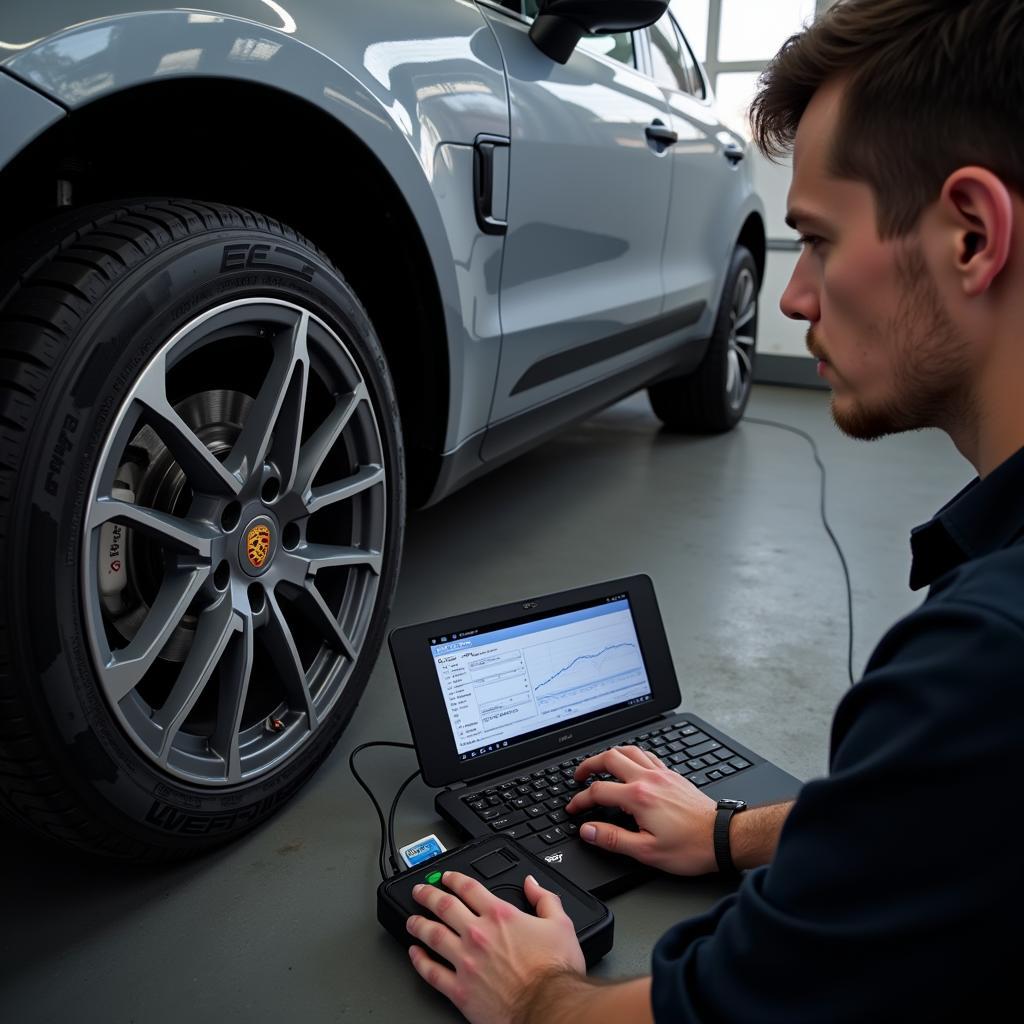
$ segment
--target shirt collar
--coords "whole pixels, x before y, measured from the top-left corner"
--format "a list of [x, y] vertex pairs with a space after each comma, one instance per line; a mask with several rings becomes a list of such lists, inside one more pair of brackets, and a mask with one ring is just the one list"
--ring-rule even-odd
[[912, 561], [910, 587], [915, 590], [931, 584], [942, 575], [964, 563], [1009, 546], [1024, 532], [1024, 447], [999, 466], [983, 480], [976, 478], [962, 490], [927, 523], [915, 528], [911, 535]]

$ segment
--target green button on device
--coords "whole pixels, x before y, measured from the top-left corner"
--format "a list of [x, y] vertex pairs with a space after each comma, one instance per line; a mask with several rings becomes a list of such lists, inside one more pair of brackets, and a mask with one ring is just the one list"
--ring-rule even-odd
[[434, 871], [425, 876], [426, 882], [433, 885], [438, 884], [443, 876], [443, 873], [439, 871]]

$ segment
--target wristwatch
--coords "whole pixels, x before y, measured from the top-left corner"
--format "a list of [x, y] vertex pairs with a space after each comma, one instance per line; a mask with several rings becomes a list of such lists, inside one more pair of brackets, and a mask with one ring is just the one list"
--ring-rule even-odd
[[717, 810], [713, 832], [713, 844], [716, 861], [721, 874], [731, 877], [738, 877], [739, 873], [731, 856], [729, 833], [731, 820], [733, 815], [747, 809], [746, 801], [731, 799], [720, 799], [717, 803]]

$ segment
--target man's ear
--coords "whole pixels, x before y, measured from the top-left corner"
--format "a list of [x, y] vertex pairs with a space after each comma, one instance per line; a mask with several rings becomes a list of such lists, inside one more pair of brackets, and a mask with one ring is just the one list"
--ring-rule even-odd
[[961, 168], [951, 174], [944, 184], [939, 201], [944, 220], [953, 228], [956, 253], [956, 270], [965, 294], [969, 297], [975, 297], [985, 292], [1006, 265], [1010, 252], [1013, 228], [1014, 212], [1011, 194], [1000, 178], [987, 169], [970, 166]]

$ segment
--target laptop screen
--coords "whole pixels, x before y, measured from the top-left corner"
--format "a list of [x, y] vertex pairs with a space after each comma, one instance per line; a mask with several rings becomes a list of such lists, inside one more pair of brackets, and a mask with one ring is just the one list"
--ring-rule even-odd
[[592, 601], [446, 635], [429, 637], [430, 651], [459, 761], [464, 761], [521, 743], [557, 728], [573, 725], [591, 716], [651, 701], [652, 692], [627, 592]]
[[431, 787], [478, 779], [527, 764], [561, 751], [579, 751], [584, 745], [651, 721], [679, 705], [679, 688], [652, 583], [646, 575], [635, 575], [392, 629], [389, 640], [403, 702], [424, 779]]

